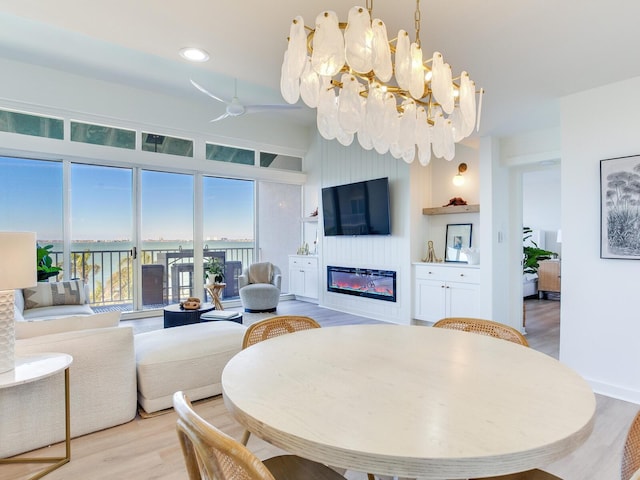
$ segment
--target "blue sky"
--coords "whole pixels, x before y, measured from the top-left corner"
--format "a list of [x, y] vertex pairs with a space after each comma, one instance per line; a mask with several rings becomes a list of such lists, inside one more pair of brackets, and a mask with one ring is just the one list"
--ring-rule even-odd
[[[0, 229], [36, 231], [41, 239], [57, 239], [62, 237], [62, 166], [61, 162], [29, 161], [0, 157]], [[72, 232], [73, 240], [109, 240], [130, 239], [133, 214], [131, 188], [133, 171], [129, 169], [73, 164], [71, 170], [71, 184]], [[149, 171], [142, 171], [142, 239], [191, 239], [193, 227], [193, 176]], [[220, 178], [204, 177], [204, 197], [205, 237], [253, 238], [253, 182]]]

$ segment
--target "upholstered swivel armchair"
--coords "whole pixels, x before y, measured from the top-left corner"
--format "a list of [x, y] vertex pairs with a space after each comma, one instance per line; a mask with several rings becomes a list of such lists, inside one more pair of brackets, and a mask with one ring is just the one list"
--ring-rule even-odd
[[267, 262], [255, 263], [244, 269], [242, 274], [238, 278], [239, 295], [245, 312], [255, 313], [258, 312], [275, 312], [279, 301], [281, 286], [281, 271], [277, 266]]

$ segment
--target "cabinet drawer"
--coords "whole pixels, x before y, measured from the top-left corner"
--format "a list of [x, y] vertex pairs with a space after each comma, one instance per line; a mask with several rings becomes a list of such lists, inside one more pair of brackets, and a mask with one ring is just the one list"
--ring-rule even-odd
[[290, 256], [289, 261], [289, 265], [291, 269], [291, 267], [302, 268], [317, 268], [318, 261], [316, 257], [303, 256]]
[[452, 281], [464, 283], [479, 283], [480, 278], [479, 269], [477, 268], [471, 268], [437, 265], [415, 265], [415, 275], [416, 279], [435, 280], [448, 282]]

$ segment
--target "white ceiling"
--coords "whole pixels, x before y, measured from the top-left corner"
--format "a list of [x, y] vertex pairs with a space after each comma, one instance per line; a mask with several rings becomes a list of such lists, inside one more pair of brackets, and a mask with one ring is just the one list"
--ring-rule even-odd
[[[0, 0], [0, 57], [40, 64], [81, 74], [192, 98], [200, 94], [188, 83], [190, 77], [220, 96], [232, 97], [234, 77], [238, 79], [238, 95], [244, 103], [284, 103], [279, 93], [280, 68], [291, 21], [296, 15], [302, 15], [307, 25], [313, 25], [317, 14], [328, 9], [336, 11], [343, 22], [350, 7], [359, 3], [341, 0], [203, 1], [113, 0], [98, 2], [83, 0]], [[501, 136], [559, 125], [559, 97], [640, 75], [640, 2], [636, 0], [459, 0], [455, 2], [440, 0], [422, 0], [421, 4], [421, 42], [426, 55], [437, 49], [453, 67], [454, 76], [466, 69], [479, 86], [486, 88], [480, 134]], [[377, 0], [373, 5], [373, 15], [385, 21], [391, 39], [401, 27], [414, 36], [415, 0]], [[200, 46], [210, 52], [211, 60], [205, 64], [190, 64], [178, 56], [178, 50], [185, 46]], [[315, 111], [304, 106], [295, 119], [314, 123]], [[224, 107], [212, 100], [212, 118], [224, 112]]]

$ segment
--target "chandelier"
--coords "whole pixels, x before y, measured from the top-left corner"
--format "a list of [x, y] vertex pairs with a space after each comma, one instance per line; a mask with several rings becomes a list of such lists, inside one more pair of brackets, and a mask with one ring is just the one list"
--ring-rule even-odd
[[[293, 20], [281, 70], [281, 92], [287, 103], [294, 104], [301, 98], [308, 107], [317, 108], [317, 126], [322, 137], [328, 140], [336, 139], [345, 146], [351, 145], [356, 135], [360, 145], [367, 150], [375, 149], [380, 155], [390, 152], [393, 157], [411, 163], [417, 157], [422, 165], [429, 164], [432, 150], [435, 157], [450, 160], [455, 157], [455, 144], [470, 135], [479, 124], [483, 90], [475, 91], [475, 84], [465, 70], [454, 79], [450, 66], [437, 51], [428, 59], [424, 60], [420, 42], [420, 0], [416, 1], [415, 21], [416, 35], [414, 43], [405, 30], [399, 30], [397, 37], [389, 41], [385, 23], [379, 19], [370, 20], [373, 0], [366, 0], [366, 7], [355, 6], [350, 9], [347, 23], [340, 23], [335, 12], [326, 10], [317, 16], [314, 29], [306, 26], [300, 15]], [[480, 100], [476, 106], [476, 93]]]

